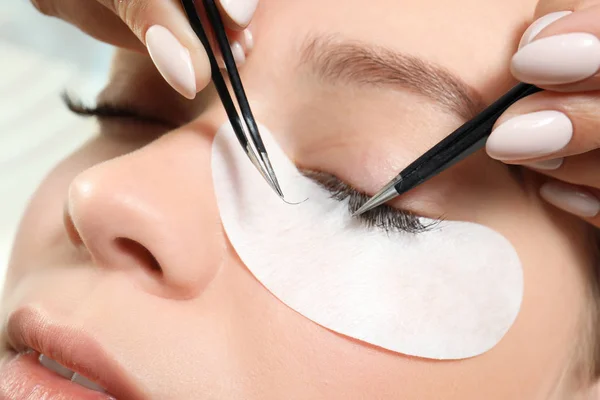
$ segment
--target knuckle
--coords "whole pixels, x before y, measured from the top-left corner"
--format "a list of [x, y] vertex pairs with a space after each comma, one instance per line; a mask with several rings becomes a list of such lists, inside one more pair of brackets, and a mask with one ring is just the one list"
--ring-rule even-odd
[[600, 148], [600, 136], [596, 133], [600, 131], [600, 110], [598, 107], [598, 98], [590, 94], [581, 94], [579, 95], [574, 95], [565, 103], [565, 111], [578, 131], [578, 135], [582, 135], [587, 136], [586, 140], [592, 148]]
[[48, 16], [55, 16], [56, 14], [55, 1], [53, 0], [31, 0], [32, 5], [41, 13]]
[[573, 94], [564, 99], [564, 106], [568, 114], [575, 116], [579, 119], [582, 119], [588, 121], [596, 121], [600, 118], [598, 107], [598, 99], [590, 93], [583, 93], [579, 94]]
[[581, 10], [589, 8], [595, 6], [600, 5], [600, 0], [580, 0], [577, 2], [577, 6], [573, 9], [576, 10]]
[[145, 25], [144, 16], [149, 5], [149, 0], [132, 0], [128, 1], [118, 0], [113, 0], [113, 7], [116, 13], [135, 34], [139, 34], [144, 29], [142, 29]]
[[593, 6], [600, 5], [600, 0], [540, 0], [537, 5], [535, 13], [536, 17], [540, 17], [553, 12], [562, 11], [576, 11], [585, 9]]
[[569, 10], [573, 10], [577, 9], [582, 0], [542, 0], [538, 2], [535, 13], [536, 18], [538, 18], [553, 12]]

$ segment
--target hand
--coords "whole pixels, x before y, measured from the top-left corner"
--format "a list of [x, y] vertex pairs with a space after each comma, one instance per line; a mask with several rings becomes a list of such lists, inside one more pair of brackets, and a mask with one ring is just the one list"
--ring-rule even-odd
[[542, 198], [554, 205], [580, 217], [600, 228], [600, 39], [600, 0], [540, 0], [536, 12], [536, 20], [523, 35], [518, 51], [512, 59], [511, 70], [516, 79], [547, 89], [521, 100], [510, 107], [498, 121], [487, 143], [487, 151], [490, 156], [507, 163], [525, 165], [551, 178], [540, 189]]
[[[116, 46], [143, 52], [148, 51], [157, 68], [168, 83], [184, 96], [191, 99], [210, 82], [211, 70], [207, 54], [200, 41], [192, 30], [179, 0], [31, 0], [35, 7], [44, 14], [60, 18], [76, 26], [88, 34], [100, 40]], [[253, 43], [252, 35], [247, 28], [258, 5], [258, 0], [216, 0], [228, 29], [228, 34], [234, 56], [238, 64], [243, 62]]]

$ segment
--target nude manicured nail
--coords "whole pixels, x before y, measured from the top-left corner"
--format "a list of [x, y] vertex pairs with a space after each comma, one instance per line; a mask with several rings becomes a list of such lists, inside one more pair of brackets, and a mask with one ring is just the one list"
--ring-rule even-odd
[[565, 16], [572, 14], [572, 11], [560, 11], [551, 13], [550, 13], [541, 17], [532, 23], [528, 29], [525, 32], [522, 37], [519, 45], [519, 49], [530, 43], [541, 31], [554, 22]]
[[503, 123], [494, 130], [487, 141], [486, 148], [489, 155], [493, 158], [505, 161], [527, 159], [548, 155], [561, 150], [571, 141], [573, 134], [573, 127], [569, 118], [563, 113], [556, 111], [541, 111], [514, 117]]
[[185, 48], [169, 30], [159, 25], [154, 25], [148, 29], [145, 39], [149, 54], [161, 75], [172, 87], [185, 97], [192, 100], [196, 94], [196, 83], [195, 74], [189, 51]]
[[552, 159], [540, 161], [533, 162], [525, 164], [524, 165], [535, 169], [542, 170], [556, 170], [561, 167], [564, 161], [564, 158], [555, 158], [557, 159]]
[[241, 26], [247, 26], [250, 22], [256, 10], [258, 4], [258, 0], [220, 0], [222, 6], [224, 10], [234, 22]]
[[245, 44], [247, 51], [249, 51], [253, 49], [254, 45], [254, 40], [252, 32], [248, 29], [245, 29], [243, 33], [244, 37]]
[[234, 59], [237, 65], [240, 66], [244, 64], [246, 60], [246, 57], [245, 52], [243, 46], [238, 42], [236, 41], [231, 44], [231, 48]]
[[535, 40], [518, 51], [512, 59], [512, 72], [519, 79], [525, 82], [536, 84], [564, 84], [576, 82], [592, 76], [597, 73], [600, 68], [600, 40], [594, 35], [587, 33], [568, 33]]
[[540, 190], [541, 197], [555, 206], [580, 217], [588, 218], [595, 217], [600, 211], [600, 202], [596, 197], [589, 193], [579, 189], [573, 186], [557, 182], [550, 182], [542, 186]]

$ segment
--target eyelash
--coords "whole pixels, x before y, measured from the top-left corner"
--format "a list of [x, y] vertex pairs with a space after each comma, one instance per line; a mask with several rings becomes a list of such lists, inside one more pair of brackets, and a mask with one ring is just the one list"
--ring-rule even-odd
[[[426, 231], [432, 227], [432, 224], [424, 224], [419, 217], [409, 212], [391, 207], [387, 205], [384, 205], [356, 217], [365, 227], [383, 229], [386, 233], [393, 232], [400, 232], [416, 234]], [[333, 199], [340, 201], [344, 201], [348, 198], [348, 211], [352, 214], [362, 206], [369, 198], [369, 196], [358, 191], [331, 174], [315, 171], [303, 170], [303, 174], [316, 182], [323, 188], [330, 192]]]
[[85, 117], [95, 117], [101, 119], [121, 119], [139, 122], [141, 123], [163, 125], [168, 127], [172, 127], [172, 124], [157, 118], [145, 115], [134, 108], [123, 105], [115, 105], [108, 103], [104, 103], [93, 106], [84, 105], [82, 101], [64, 92], [62, 95], [62, 99], [66, 107], [72, 112], [77, 115]]

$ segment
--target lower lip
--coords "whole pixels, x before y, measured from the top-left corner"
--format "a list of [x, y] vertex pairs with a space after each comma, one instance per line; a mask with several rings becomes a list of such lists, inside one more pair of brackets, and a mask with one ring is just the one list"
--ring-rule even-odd
[[49, 400], [70, 398], [84, 400], [108, 400], [115, 399], [107, 395], [87, 389], [66, 379], [41, 365], [38, 361], [39, 353], [20, 354], [12, 353], [4, 360], [0, 360], [0, 400], [13, 400], [44, 399]]

